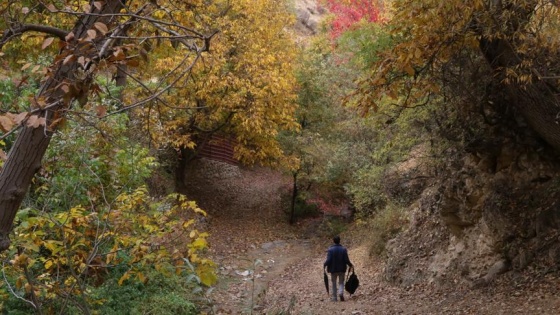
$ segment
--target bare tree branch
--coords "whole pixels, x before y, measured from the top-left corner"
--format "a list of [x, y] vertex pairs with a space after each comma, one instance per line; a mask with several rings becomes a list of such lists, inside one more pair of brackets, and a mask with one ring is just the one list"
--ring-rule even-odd
[[[105, 117], [126, 111], [143, 105], [153, 100], [159, 100], [161, 95], [175, 86], [177, 82], [190, 72], [198, 60], [201, 56], [200, 51], [196, 56], [194, 60], [188, 65], [187, 69], [179, 73], [178, 77], [176, 78], [170, 83], [157, 91], [153, 91], [155, 93], [135, 103], [110, 113], [100, 118], [105, 118]], [[187, 63], [189, 57], [185, 57], [178, 66], [177, 66], [169, 73], [174, 73], [181, 67]]]
[[24, 298], [16, 293], [8, 281], [4, 269], [5, 271], [5, 264], [6, 263], [2, 262], [2, 273], [4, 281], [8, 289], [13, 296], [31, 305], [34, 309], [38, 309], [37, 305], [33, 304], [35, 303], [31, 301]]
[[13, 26], [5, 30], [0, 41], [0, 50], [8, 42], [15, 37], [18, 37], [27, 32], [33, 31], [43, 33], [57, 37], [62, 40], [65, 40], [65, 38], [68, 34], [68, 31], [53, 27], [44, 25], [28, 24], [16, 24], [15, 27]]

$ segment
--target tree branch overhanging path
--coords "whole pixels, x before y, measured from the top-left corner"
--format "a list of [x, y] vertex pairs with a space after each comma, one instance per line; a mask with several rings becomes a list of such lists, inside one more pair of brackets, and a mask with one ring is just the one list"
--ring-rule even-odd
[[[514, 0], [462, 1], [447, 2], [432, 6], [419, 1], [399, 0], [398, 5], [397, 16], [403, 22], [397, 24], [394, 33], [404, 35], [403, 39], [389, 51], [382, 54], [382, 60], [372, 68], [373, 75], [362, 81], [360, 88], [355, 92], [365, 109], [377, 110], [377, 105], [371, 99], [380, 99], [384, 94], [394, 100], [403, 95], [408, 96], [398, 102], [406, 108], [412, 108], [440, 95], [441, 87], [431, 84], [434, 75], [448, 64], [450, 57], [458, 54], [460, 50], [467, 51], [473, 56], [482, 56], [486, 61], [486, 66], [493, 70], [495, 84], [506, 91], [512, 106], [518, 110], [530, 126], [549, 144], [560, 151], [560, 126], [558, 122], [560, 100], [558, 96], [557, 68], [548, 66], [558, 53], [557, 44], [549, 38], [556, 38], [549, 20], [556, 17], [559, 9], [557, 1], [543, 0]], [[464, 12], [458, 8], [465, 8]]]
[[[22, 10], [12, 1], [0, 6], [0, 12], [3, 16], [6, 27], [0, 39], [0, 49], [11, 42], [18, 40], [26, 33], [38, 33], [46, 38], [42, 48], [46, 49], [57, 37], [59, 50], [55, 54], [37, 93], [33, 98], [31, 107], [26, 112], [16, 113], [8, 113], [2, 117], [4, 134], [12, 133], [17, 129], [17, 138], [12, 146], [0, 173], [0, 252], [9, 248], [10, 244], [9, 236], [17, 212], [36, 172], [41, 168], [41, 161], [48, 147], [52, 137], [72, 107], [82, 105], [94, 91], [94, 78], [102, 70], [116, 72], [119, 67], [139, 63], [144, 56], [139, 56], [138, 51], [145, 53], [141, 48], [141, 43], [147, 39], [168, 40], [181, 44], [180, 50], [185, 56], [180, 64], [170, 72], [171, 83], [159, 84], [157, 88], [150, 89], [150, 94], [136, 104], [129, 104], [124, 108], [133, 108], [154, 101], [158, 101], [158, 97], [181, 79], [185, 79], [203, 52], [208, 51], [211, 39], [217, 32], [207, 36], [190, 27], [180, 24], [167, 9], [160, 8], [154, 1], [148, 3], [137, 1], [114, 0], [112, 1], [93, 1], [81, 8], [70, 9], [71, 5], [61, 8], [40, 2], [35, 8]], [[58, 26], [29, 23], [31, 12], [39, 7], [42, 14], [51, 14], [53, 19], [66, 19], [68, 30]], [[155, 18], [153, 12], [158, 9], [164, 13]], [[135, 36], [127, 36], [131, 31], [135, 31]], [[177, 11], [182, 4], [175, 4]]]

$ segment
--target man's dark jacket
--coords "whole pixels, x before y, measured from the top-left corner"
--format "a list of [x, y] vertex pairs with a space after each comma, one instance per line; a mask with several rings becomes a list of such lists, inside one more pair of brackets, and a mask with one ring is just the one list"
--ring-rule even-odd
[[339, 244], [335, 244], [330, 246], [328, 250], [327, 257], [326, 261], [324, 263], [324, 267], [327, 267], [327, 272], [332, 273], [337, 273], [346, 272], [347, 266], [352, 266], [352, 265], [349, 259], [348, 253], [346, 248]]

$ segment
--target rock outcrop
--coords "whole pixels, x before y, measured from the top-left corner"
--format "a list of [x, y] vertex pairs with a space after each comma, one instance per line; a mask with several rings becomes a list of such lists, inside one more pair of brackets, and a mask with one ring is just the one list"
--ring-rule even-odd
[[[454, 161], [455, 167], [448, 166], [449, 173], [432, 177], [424, 183], [425, 187], [410, 206], [411, 219], [408, 228], [388, 244], [388, 255], [385, 276], [387, 280], [407, 286], [415, 283], [428, 282], [443, 284], [455, 284], [460, 281], [476, 287], [489, 284], [501, 273], [521, 271], [530, 264], [545, 273], [557, 269], [560, 264], [560, 208], [557, 202], [560, 190], [560, 169], [553, 154], [546, 152], [536, 152], [529, 148], [506, 141], [494, 152], [465, 154], [461, 161]], [[403, 176], [401, 172], [402, 186], [411, 185], [405, 179], [415, 176]], [[418, 172], [417, 168], [408, 171]]]
[[318, 4], [316, 0], [296, 0], [295, 3], [295, 7], [296, 23], [295, 27], [296, 35], [296, 39], [301, 43], [305, 43], [309, 38], [317, 33], [321, 21], [327, 13], [327, 12], [323, 7]]

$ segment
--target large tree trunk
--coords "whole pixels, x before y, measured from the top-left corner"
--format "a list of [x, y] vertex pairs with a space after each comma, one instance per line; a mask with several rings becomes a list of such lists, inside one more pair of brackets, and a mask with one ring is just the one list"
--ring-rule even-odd
[[[74, 100], [87, 97], [91, 78], [90, 67], [85, 67], [78, 57], [82, 56], [92, 64], [109, 55], [100, 55], [104, 51], [108, 52], [112, 42], [108, 42], [108, 38], [104, 36], [97, 37], [93, 40], [82, 40], [88, 37], [87, 31], [94, 28], [94, 23], [99, 22], [109, 25], [111, 21], [111, 14], [118, 13], [123, 7], [124, 0], [106, 1], [100, 11], [92, 4], [93, 15], [84, 14], [77, 22], [72, 30], [73, 38], [69, 38], [66, 45], [55, 60], [50, 77], [43, 83], [36, 98], [43, 101], [47, 106], [35, 115], [45, 118], [45, 124], [38, 127], [24, 125], [9, 153], [6, 161], [0, 173], [0, 252], [6, 250], [10, 244], [9, 235], [16, 214], [36, 172], [40, 169], [42, 160], [58, 121], [65, 116], [66, 111]], [[76, 56], [64, 64], [62, 60], [71, 55]], [[78, 77], [76, 73], [86, 73], [86, 77]]]
[[0, 251], [8, 248], [9, 244], [8, 233], [10, 232], [15, 215], [27, 191], [33, 177], [40, 167], [42, 158], [50, 141], [50, 135], [45, 135], [43, 128], [39, 128], [25, 127], [18, 136], [0, 174]]
[[187, 188], [185, 176], [187, 171], [188, 164], [194, 159], [195, 153], [192, 149], [185, 148], [184, 146], [180, 148], [179, 156], [177, 160], [177, 165], [175, 171], [175, 191], [180, 193], [184, 193]]

